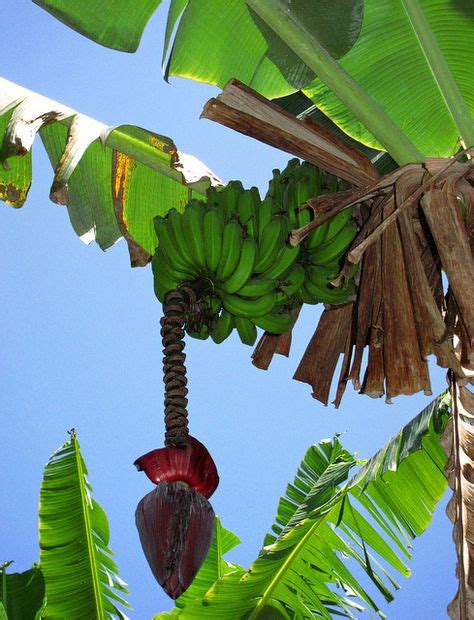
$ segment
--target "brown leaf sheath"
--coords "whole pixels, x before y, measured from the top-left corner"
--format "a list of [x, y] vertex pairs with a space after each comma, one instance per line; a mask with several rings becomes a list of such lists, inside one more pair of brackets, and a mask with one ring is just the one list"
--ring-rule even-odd
[[[384, 307], [383, 321], [384, 329], [384, 361], [386, 376], [386, 398], [389, 403], [392, 397], [402, 394], [410, 395], [422, 390], [427, 394], [431, 394], [431, 390], [427, 362], [423, 359], [419, 346], [412, 304], [406, 276], [402, 246], [398, 224], [397, 222], [385, 230], [382, 236], [383, 289]], [[393, 202], [384, 208], [384, 218], [388, 217], [395, 210]]]
[[332, 379], [340, 354], [344, 353], [348, 335], [351, 327], [353, 308], [354, 303], [349, 303], [344, 305], [332, 307], [324, 311], [314, 334], [310, 341], [297, 369], [293, 377], [296, 380], [308, 383], [313, 387], [312, 397], [328, 405], [329, 395]]
[[471, 342], [474, 343], [474, 261], [471, 250], [468, 234], [460, 213], [455, 194], [448, 190], [435, 189], [425, 194], [421, 202], [422, 207], [437, 247], [442, 264], [447, 276], [463, 321]]

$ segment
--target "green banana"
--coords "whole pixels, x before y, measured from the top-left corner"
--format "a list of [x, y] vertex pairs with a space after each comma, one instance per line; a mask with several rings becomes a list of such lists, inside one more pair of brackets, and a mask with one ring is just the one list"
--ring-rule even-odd
[[280, 284], [280, 290], [284, 293], [285, 297], [290, 297], [295, 294], [301, 287], [304, 281], [305, 281], [306, 273], [304, 268], [301, 264], [297, 264], [288, 275], [285, 279], [287, 282]]
[[258, 208], [257, 214], [258, 224], [258, 240], [259, 244], [261, 243], [263, 231], [272, 218], [272, 200], [270, 197], [266, 197], [260, 204]]
[[231, 295], [224, 293], [220, 294], [224, 308], [229, 312], [236, 316], [253, 319], [256, 317], [262, 316], [272, 311], [276, 304], [277, 299], [275, 290], [261, 297], [253, 299], [243, 298], [235, 294]]
[[316, 169], [304, 171], [304, 175], [298, 180], [297, 187], [297, 197], [299, 209], [297, 215], [297, 223], [298, 227], [302, 227], [308, 224], [311, 220], [311, 209], [307, 207], [302, 208], [308, 200], [316, 196], [317, 185], [315, 181], [316, 178], [314, 172]]
[[257, 330], [255, 324], [251, 322], [248, 318], [239, 317], [235, 317], [234, 322], [240, 339], [242, 343], [251, 346], [255, 343], [257, 336]]
[[168, 213], [166, 218], [171, 230], [171, 238], [174, 239], [176, 250], [180, 255], [185, 263], [189, 265], [189, 267], [193, 269], [193, 273], [197, 273], [197, 266], [185, 239], [183, 229], [183, 213], [178, 212], [177, 210], [173, 208]]
[[340, 232], [329, 242], [321, 246], [314, 251], [311, 256], [311, 263], [319, 265], [325, 265], [343, 256], [347, 251], [350, 244], [356, 235], [357, 229], [353, 222], [348, 222]]
[[258, 277], [256, 277], [249, 280], [242, 288], [237, 291], [238, 295], [245, 297], [259, 297], [268, 293], [276, 287], [276, 283], [274, 279], [265, 279]]
[[300, 301], [307, 304], [312, 305], [319, 303], [319, 300], [314, 298], [307, 290], [306, 287], [306, 281], [305, 281], [299, 290], [297, 296]]
[[244, 190], [242, 183], [239, 181], [234, 180], [229, 182], [220, 195], [222, 196], [221, 203], [225, 220], [228, 221], [237, 211], [237, 207], [238, 201], [240, 196]]
[[336, 278], [340, 269], [338, 261], [324, 266], [310, 265], [307, 270], [307, 277], [316, 285], [320, 287], [324, 287], [328, 286], [330, 282]]
[[216, 272], [217, 280], [226, 281], [236, 268], [239, 261], [243, 239], [242, 232], [242, 228], [239, 222], [235, 219], [231, 219], [225, 226], [223, 231], [222, 250], [218, 266]]
[[338, 191], [338, 179], [335, 175], [322, 171], [321, 172], [321, 189], [323, 194], [334, 193]]
[[305, 173], [304, 175], [299, 178], [296, 187], [296, 193], [298, 206], [302, 205], [309, 199], [315, 196], [311, 194], [311, 190], [312, 184], [309, 175]]
[[301, 228], [305, 226], [311, 222], [311, 212], [310, 208], [306, 207], [303, 205], [297, 213], [297, 228]]
[[300, 160], [297, 158], [293, 158], [289, 160], [286, 166], [282, 171], [280, 177], [280, 182], [283, 184], [287, 183], [292, 177], [296, 177], [300, 171]]
[[192, 337], [197, 339], [204, 340], [208, 338], [210, 334], [209, 326], [207, 324], [203, 323], [198, 330], [192, 330], [188, 329], [186, 330], [188, 334]]
[[243, 192], [238, 198], [237, 209], [241, 225], [248, 231], [248, 234], [256, 238], [258, 233], [258, 225], [257, 214], [260, 203], [260, 198], [258, 190], [255, 186], [250, 189]]
[[216, 324], [214, 328], [211, 332], [211, 337], [216, 344], [220, 344], [222, 342], [230, 335], [233, 329], [234, 325], [234, 318], [232, 314], [223, 309], [220, 315], [217, 320]]
[[272, 279], [282, 278], [290, 269], [298, 257], [300, 250], [300, 245], [292, 246], [285, 244], [281, 249], [270, 268], [263, 272], [262, 271], [261, 277], [267, 279], [267, 278]]
[[329, 286], [320, 287], [314, 284], [310, 279], [306, 280], [304, 285], [307, 293], [317, 301], [332, 304], [337, 304], [345, 302], [355, 291], [355, 284], [352, 280], [348, 285], [349, 286], [336, 288]]
[[249, 238], [243, 240], [240, 257], [239, 261], [234, 271], [222, 285], [222, 289], [226, 292], [230, 294], [237, 292], [249, 279], [251, 277], [254, 267], [257, 251], [257, 246], [255, 240], [249, 237]]
[[223, 240], [223, 226], [221, 218], [216, 208], [211, 208], [205, 214], [203, 222], [203, 240], [205, 251], [205, 257], [206, 265], [210, 273], [213, 274], [216, 272], [221, 256]]
[[158, 244], [162, 246], [162, 249], [175, 269], [182, 271], [188, 271], [191, 267], [194, 271], [194, 266], [186, 261], [174, 236], [170, 221], [157, 215], [153, 220], [156, 233], [158, 237]]
[[337, 214], [329, 220], [328, 232], [326, 238], [325, 243], [330, 241], [337, 235], [338, 235], [347, 223], [351, 219], [353, 212], [353, 208], [346, 208]]
[[177, 280], [168, 276], [163, 269], [161, 271], [157, 265], [153, 267], [154, 283], [154, 287], [155, 293], [158, 298], [163, 304], [166, 293], [177, 288], [180, 282]]
[[214, 316], [218, 315], [222, 307], [221, 301], [219, 297], [215, 295], [210, 295], [206, 300], [207, 305], [210, 312]]
[[291, 312], [273, 312], [252, 319], [255, 324], [262, 329], [270, 333], [281, 334], [286, 332], [291, 329], [294, 323], [294, 318]]
[[297, 228], [297, 205], [298, 207], [297, 188], [296, 183], [292, 177], [290, 177], [289, 181], [284, 187], [282, 204], [283, 212], [287, 214], [289, 221], [289, 228]]
[[314, 250], [319, 247], [325, 242], [329, 226], [329, 222], [327, 221], [313, 229], [306, 239], [306, 245], [309, 250]]
[[309, 195], [307, 199], [318, 196], [321, 192], [321, 171], [317, 168], [308, 162], [304, 161], [301, 166], [304, 176], [308, 176], [308, 191]]
[[187, 281], [195, 279], [192, 272], [191, 274], [191, 270], [183, 271], [176, 268], [174, 264], [169, 258], [162, 245], [159, 245], [157, 248], [153, 257], [153, 269], [157, 271], [164, 271], [169, 278], [179, 281]]
[[269, 188], [265, 197], [265, 198], [269, 200], [272, 206], [272, 213], [280, 213], [282, 206], [282, 201], [283, 187], [281, 181], [281, 174], [278, 168], [272, 171], [273, 178], [269, 181]]
[[203, 221], [205, 210], [204, 205], [196, 201], [189, 204], [186, 209], [183, 215], [183, 239], [187, 246], [194, 260], [195, 265], [204, 271], [206, 267], [206, 260], [203, 233]]
[[274, 262], [282, 246], [282, 217], [273, 217], [272, 219], [263, 230], [259, 247], [258, 255], [254, 270], [257, 273], [261, 273], [267, 270]]
[[221, 203], [221, 197], [223, 189], [222, 186], [210, 186], [206, 192], [206, 200], [208, 207], [214, 207], [212, 206], [218, 207]]

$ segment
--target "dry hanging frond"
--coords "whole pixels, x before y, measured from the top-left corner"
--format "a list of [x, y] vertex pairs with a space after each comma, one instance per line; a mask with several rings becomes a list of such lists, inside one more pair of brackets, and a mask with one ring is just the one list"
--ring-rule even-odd
[[[447, 515], [454, 524], [453, 535], [458, 559], [457, 563], [456, 574], [459, 581], [458, 591], [448, 607], [448, 614], [454, 620], [469, 620], [474, 618], [474, 424], [474, 393], [469, 391], [467, 387], [458, 386], [452, 374], [449, 373], [450, 390], [452, 399], [452, 415], [442, 439], [444, 447], [449, 458], [446, 468], [449, 485], [453, 491], [453, 495], [446, 509]], [[474, 378], [474, 371], [470, 374]]]

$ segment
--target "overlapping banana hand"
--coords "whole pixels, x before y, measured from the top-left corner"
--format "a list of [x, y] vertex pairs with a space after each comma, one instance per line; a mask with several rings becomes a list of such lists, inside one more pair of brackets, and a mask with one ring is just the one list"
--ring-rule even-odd
[[257, 327], [276, 334], [283, 333], [292, 327], [294, 320], [293, 310], [303, 303], [315, 304], [321, 302], [335, 304], [344, 302], [355, 292], [354, 280], [336, 289], [331, 283], [338, 275], [341, 260], [356, 233], [351, 210], [345, 210], [317, 228], [298, 247], [289, 246], [288, 239], [291, 230], [308, 224], [312, 218], [312, 210], [303, 206], [308, 199], [318, 195], [342, 190], [346, 187], [336, 177], [326, 174], [309, 164], [293, 158], [282, 172], [275, 169], [263, 202], [256, 187], [246, 191], [239, 181], [232, 181], [224, 188], [209, 188], [206, 202], [192, 199], [182, 214], [173, 208], [164, 218], [156, 217], [154, 221], [159, 244], [152, 261], [156, 297], [163, 303], [166, 293], [185, 282], [190, 283], [200, 295], [200, 324], [192, 320], [186, 329], [191, 336], [202, 339], [210, 336], [217, 343], [223, 342], [235, 328], [243, 344], [253, 345], [257, 336]]

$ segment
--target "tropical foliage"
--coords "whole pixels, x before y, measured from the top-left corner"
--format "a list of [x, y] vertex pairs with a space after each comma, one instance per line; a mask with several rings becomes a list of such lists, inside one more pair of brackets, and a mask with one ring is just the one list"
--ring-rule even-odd
[[[405, 561], [410, 558], [411, 540], [426, 531], [437, 503], [444, 493], [448, 482], [443, 471], [447, 458], [439, 442], [449, 416], [449, 399], [440, 396], [411, 421], [348, 480], [349, 471], [361, 462], [343, 448], [337, 437], [333, 441], [325, 440], [309, 449], [303, 459], [293, 482], [288, 485], [285, 496], [280, 499], [275, 521], [257, 558], [247, 572], [234, 565], [223, 566], [223, 576], [216, 579], [215, 560], [215, 552], [219, 537], [215, 539], [212, 554], [197, 579], [185, 595], [179, 599], [172, 614], [159, 614], [157, 618], [177, 617], [186, 618], [222, 618], [228, 620], [263, 617], [292, 618], [331, 618], [334, 614], [352, 617], [352, 612], [367, 606], [380, 613], [378, 605], [367, 587], [370, 581], [388, 602], [393, 599], [393, 590], [399, 586], [390, 569], [409, 577], [410, 571]], [[232, 547], [222, 542], [222, 553]], [[365, 575], [366, 585], [361, 582], [360, 574]]]
[[[410, 541], [428, 528], [433, 511], [448, 485], [443, 469], [447, 459], [440, 442], [449, 414], [450, 400], [440, 395], [367, 462], [358, 460], [343, 448], [338, 438], [311, 446], [305, 455], [294, 479], [279, 502], [276, 518], [257, 558], [248, 571], [222, 558], [240, 542], [236, 535], [222, 527], [218, 517], [211, 549], [193, 584], [177, 601], [174, 610], [156, 615], [156, 619], [172, 617], [192, 618], [203, 617], [232, 619], [266, 617], [270, 610], [276, 617], [329, 618], [334, 614], [352, 617], [352, 612], [367, 606], [381, 613], [368, 587], [370, 581], [388, 602], [398, 585], [390, 570], [409, 576]], [[7, 574], [4, 564], [0, 589], [0, 616], [12, 620], [28, 618], [126, 618], [120, 608], [129, 606], [123, 597], [127, 590], [117, 574], [117, 568], [108, 545], [109, 529], [105, 513], [92, 497], [86, 468], [76, 435], [72, 431], [71, 438], [53, 454], [45, 468], [40, 495], [39, 519], [40, 535], [40, 564], [21, 574]], [[349, 470], [362, 464], [355, 476], [348, 479]]]
[[[71, 431], [69, 440], [54, 452], [45, 466], [39, 504], [39, 529], [40, 563], [24, 573], [6, 574], [6, 565], [2, 569], [2, 579], [0, 583], [0, 600], [8, 614], [3, 616], [9, 620], [21, 620], [41, 618], [96, 618], [102, 620], [119, 617], [126, 618], [120, 607], [130, 607], [124, 597], [128, 593], [125, 583], [119, 578], [109, 545], [109, 526], [105, 512], [92, 496], [92, 489], [87, 477], [88, 473], [75, 432]], [[0, 619], [3, 610], [0, 606]]]
[[[164, 52], [166, 75], [177, 75], [223, 86], [231, 78], [237, 78], [268, 97], [282, 97], [302, 87], [314, 106], [321, 110], [349, 135], [365, 144], [390, 151], [400, 164], [420, 160], [423, 156], [446, 157], [457, 151], [460, 137], [469, 145], [474, 143], [473, 109], [473, 76], [464, 68], [472, 64], [474, 27], [472, 3], [466, 0], [453, 3], [448, 0], [382, 2], [378, 0], [352, 1], [348, 3], [293, 2], [283, 0], [261, 3], [255, 0], [188, 0], [173, 0], [170, 6]], [[92, 8], [79, 10], [75, 3], [68, 3], [63, 0], [35, 0], [38, 4], [95, 41], [124, 50], [121, 38], [104, 40], [105, 26]], [[117, 4], [115, 15], [119, 31], [126, 37], [128, 32], [122, 26], [128, 3], [123, 0]], [[151, 13], [149, 5], [139, 13], [143, 27]], [[136, 48], [136, 38], [129, 33], [128, 52]], [[255, 22], [247, 5], [261, 16]], [[324, 15], [324, 20], [314, 18], [320, 9]]]
[[[349, 1], [341, 18], [341, 4], [284, 0], [171, 0], [163, 54], [165, 76], [182, 76], [222, 86], [235, 77], [269, 98], [283, 98], [279, 103], [301, 117], [316, 117], [337, 133], [342, 131], [374, 159], [384, 150], [400, 165], [423, 161], [428, 157], [451, 157], [463, 146], [474, 146], [474, 77], [468, 69], [473, 61], [474, 9], [470, 0]], [[221, 558], [238, 541], [218, 524], [212, 549], [195, 582], [171, 613], [156, 616], [194, 618], [320, 617], [349, 616], [363, 604], [381, 613], [370, 586], [389, 601], [398, 585], [390, 570], [408, 576], [409, 541], [427, 528], [433, 511], [446, 486], [446, 457], [439, 442], [448, 416], [448, 402], [438, 398], [349, 479], [349, 471], [359, 463], [336, 439], [311, 447], [278, 507], [277, 516], [259, 556], [248, 571]], [[128, 240], [133, 264], [146, 264], [157, 243], [151, 219], [175, 206], [181, 209], [194, 192], [199, 196], [217, 178], [193, 161], [191, 174], [171, 140], [129, 125], [113, 130], [13, 84], [0, 79], [0, 131], [3, 141], [0, 158], [11, 165], [0, 169], [0, 198], [14, 206], [22, 206], [31, 181], [31, 144], [38, 129], [55, 171], [51, 198], [66, 205], [77, 234], [87, 241], [95, 237], [102, 248], [110, 247], [122, 234]], [[72, 436], [46, 466], [40, 506], [41, 567], [18, 576], [3, 574], [0, 618], [18, 613], [16, 592], [29, 591], [24, 597], [36, 615], [44, 604], [38, 575], [43, 574], [47, 599], [46, 617], [107, 617], [118, 613], [124, 591], [109, 553], [107, 521], [103, 512], [92, 499], [76, 436]], [[116, 0], [112, 11], [97, 0], [86, 5], [78, 0], [33, 0], [62, 21], [100, 44], [127, 51], [136, 50], [144, 27], [161, 0], [131, 9], [131, 0]], [[324, 28], [312, 15], [316, 7], [323, 6]], [[145, 200], [150, 192], [161, 197], [157, 205]]]
[[0, 620], [25, 620], [26, 618], [34, 620], [41, 618], [46, 604], [44, 579], [41, 570], [35, 565], [30, 569], [21, 573], [7, 573], [7, 568], [12, 562], [5, 562], [0, 568], [1, 579], [0, 584]]
[[[24, 205], [32, 179], [31, 146], [38, 131], [55, 172], [50, 195], [54, 202], [67, 205], [72, 226], [81, 239], [88, 244], [95, 239], [103, 250], [110, 248], [123, 234], [128, 242], [132, 265], [143, 265], [147, 263], [157, 244], [152, 222], [155, 215], [165, 215], [173, 206], [181, 211], [192, 196], [201, 196], [209, 185], [219, 183], [218, 179], [196, 158], [179, 152], [171, 139], [131, 125], [111, 128], [67, 107], [6, 80], [0, 77], [0, 162], [0, 198], [15, 208]], [[150, 201], [148, 196], [157, 196], [156, 200]]]

